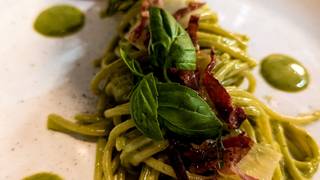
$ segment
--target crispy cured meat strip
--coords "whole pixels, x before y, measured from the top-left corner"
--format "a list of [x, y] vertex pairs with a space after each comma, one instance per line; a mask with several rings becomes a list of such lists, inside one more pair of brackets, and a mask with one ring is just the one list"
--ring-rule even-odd
[[211, 55], [211, 61], [207, 67], [204, 76], [203, 81], [203, 85], [204, 85], [211, 100], [220, 117], [227, 123], [230, 129], [234, 129], [239, 128], [242, 122], [246, 119], [246, 115], [243, 109], [239, 107], [233, 107], [231, 97], [226, 90], [215, 77], [211, 73], [215, 65], [215, 62], [214, 53], [212, 50]]
[[188, 146], [188, 148], [184, 145], [179, 145], [183, 148], [180, 148], [182, 157], [184, 161], [187, 165], [186, 167], [190, 172], [202, 175], [216, 175], [220, 172], [226, 174], [230, 174], [237, 175], [243, 179], [248, 180], [253, 180], [256, 179], [243, 173], [236, 168], [236, 164], [247, 154], [253, 145], [253, 141], [248, 137], [242, 134], [237, 136], [229, 137], [220, 141], [218, 140], [207, 140], [198, 145], [193, 144]]

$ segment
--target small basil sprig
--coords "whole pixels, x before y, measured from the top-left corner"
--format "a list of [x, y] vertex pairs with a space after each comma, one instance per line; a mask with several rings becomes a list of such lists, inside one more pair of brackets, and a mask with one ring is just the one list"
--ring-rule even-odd
[[149, 54], [151, 57], [151, 62], [154, 66], [161, 67], [165, 69], [171, 67], [175, 67], [182, 70], [196, 70], [196, 51], [191, 39], [188, 34], [178, 22], [174, 18], [171, 14], [164, 10], [156, 7], [153, 7], [149, 9], [150, 15], [150, 24], [149, 26], [151, 38], [149, 46]]
[[187, 87], [178, 84], [170, 83], [158, 83], [157, 86], [159, 94], [158, 102], [159, 104], [158, 113], [160, 118], [166, 128], [175, 133], [182, 136], [200, 138], [212, 138], [216, 137], [220, 134], [222, 126], [221, 122], [216, 116], [207, 103], [193, 90]]
[[142, 79], [132, 94], [130, 101], [130, 111], [138, 129], [145, 135], [153, 139], [159, 140], [163, 139], [163, 135], [160, 126], [161, 123], [162, 128], [169, 130], [174, 133], [182, 136], [194, 138], [215, 138], [221, 133], [222, 123], [215, 115], [208, 104], [193, 90], [187, 87], [174, 83], [156, 83], [156, 81], [152, 74], [149, 74]]
[[158, 109], [158, 93], [154, 76], [151, 74], [147, 74], [149, 75], [144, 76], [135, 89], [130, 99], [130, 112], [133, 119], [135, 123], [137, 128], [145, 135], [153, 139], [159, 140], [164, 139], [159, 125], [157, 109]]
[[133, 74], [138, 76], [142, 77], [145, 75], [142, 72], [141, 68], [138, 62], [135, 60], [129, 57], [127, 53], [122, 49], [120, 49], [120, 54], [121, 58]]

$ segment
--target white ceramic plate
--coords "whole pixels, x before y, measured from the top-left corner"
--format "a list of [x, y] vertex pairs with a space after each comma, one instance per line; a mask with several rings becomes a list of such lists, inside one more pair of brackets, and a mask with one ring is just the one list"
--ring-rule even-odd
[[[102, 20], [98, 18], [99, 5], [96, 1], [74, 0], [22, 0], [16, 1], [2, 0], [0, 6], [0, 103], [0, 180], [18, 180], [27, 175], [41, 171], [51, 171], [59, 174], [69, 180], [87, 180], [92, 179], [95, 154], [95, 143], [85, 142], [63, 134], [46, 130], [46, 116], [50, 113], [55, 112], [70, 118], [76, 112], [92, 111], [94, 99], [88, 90], [89, 81], [93, 74], [93, 69], [90, 64], [92, 59], [99, 57], [110, 39], [115, 34], [114, 29], [117, 21], [115, 18]], [[250, 54], [258, 60], [271, 53], [283, 53], [291, 55], [300, 60], [307, 68], [311, 74], [312, 80], [308, 89], [299, 93], [289, 94], [273, 89], [264, 82], [258, 74], [258, 67], [255, 71], [258, 79], [257, 97], [265, 101], [265, 96], [273, 96], [273, 100], [268, 104], [282, 113], [295, 115], [301, 112], [307, 112], [320, 108], [320, 1], [316, 0], [301, 1], [297, 0], [210, 0], [209, 5], [219, 13], [221, 22], [223, 26], [234, 31], [247, 34], [251, 37]], [[86, 12], [87, 21], [85, 27], [77, 34], [61, 39], [46, 38], [34, 32], [32, 25], [37, 14], [44, 8], [56, 3], [71, 3]], [[311, 134], [320, 142], [320, 135], [317, 131], [320, 127], [320, 123], [316, 123], [311, 126], [307, 127]], [[317, 174], [314, 179], [320, 179], [320, 174]]]

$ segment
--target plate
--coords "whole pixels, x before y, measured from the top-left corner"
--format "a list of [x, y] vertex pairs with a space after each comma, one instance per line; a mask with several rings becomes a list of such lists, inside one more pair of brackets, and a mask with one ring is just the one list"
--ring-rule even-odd
[[[95, 98], [89, 93], [88, 84], [95, 71], [91, 65], [91, 60], [99, 57], [114, 34], [117, 22], [120, 17], [100, 19], [98, 13], [102, 2], [79, 0], [21, 0], [17, 3], [9, 0], [2, 0], [0, 7], [0, 19], [1, 23], [0, 34], [0, 80], [1, 84], [0, 93], [0, 179], [16, 180], [39, 171], [53, 171], [68, 180], [92, 180], [95, 154], [95, 143], [87, 141], [74, 137], [46, 130], [46, 118], [49, 113], [55, 112], [70, 118], [77, 112], [93, 111]], [[245, 0], [209, 0], [209, 4], [219, 15], [222, 26], [228, 29], [246, 34], [251, 38], [249, 49], [250, 54], [258, 60], [272, 53], [281, 53], [288, 54], [300, 60], [309, 70], [311, 77], [311, 84], [305, 91], [290, 94], [276, 90], [267, 85], [258, 73], [259, 67], [254, 70], [258, 81], [256, 95], [274, 109], [285, 114], [295, 115], [299, 113], [320, 109], [320, 16], [319, 12], [320, 1], [316, 0], [303, 1], [297, 0], [271, 0], [267, 1]], [[75, 5], [86, 13], [86, 25], [80, 32], [62, 39], [47, 38], [38, 34], [33, 30], [32, 25], [35, 18], [41, 10], [51, 5], [65, 3]], [[320, 135], [317, 131], [320, 127], [320, 121], [305, 128], [320, 142]], [[319, 172], [313, 179], [320, 179]]]

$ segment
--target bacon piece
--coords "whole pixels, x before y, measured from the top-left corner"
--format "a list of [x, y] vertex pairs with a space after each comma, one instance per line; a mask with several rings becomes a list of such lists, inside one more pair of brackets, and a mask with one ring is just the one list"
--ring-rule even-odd
[[200, 74], [198, 70], [193, 71], [183, 70], [179, 70], [176, 68], [169, 68], [169, 70], [170, 74], [174, 75], [180, 83], [186, 86], [195, 90], [199, 90], [200, 86], [200, 82], [199, 84], [200, 78]]
[[230, 114], [232, 113], [233, 109], [230, 96], [225, 89], [219, 82], [219, 81], [212, 76], [208, 70], [205, 73], [205, 75], [203, 81], [204, 86], [205, 86], [210, 98], [214, 104], [219, 114], [224, 120], [228, 120]]
[[229, 137], [223, 140], [223, 146], [225, 149], [234, 147], [245, 148], [251, 148], [253, 144], [253, 141], [248, 137], [243, 134], [239, 134], [241, 135], [230, 137]]
[[214, 50], [215, 49], [211, 48], [210, 55], [211, 60], [207, 67], [207, 70], [206, 71], [212, 72], [213, 69], [216, 63], [215, 54]]
[[233, 128], [238, 128], [247, 117], [245, 111], [244, 112], [243, 108], [239, 107], [235, 107], [229, 116], [228, 121], [230, 127]]
[[195, 90], [198, 90], [199, 88], [199, 73], [196, 69], [196, 71], [180, 71], [178, 72], [179, 76], [179, 77], [183, 82], [183, 84]]
[[199, 48], [197, 33], [199, 26], [199, 19], [201, 19], [197, 16], [192, 15], [190, 18], [189, 23], [187, 29], [187, 31], [194, 45], [195, 46], [197, 51], [199, 51], [200, 47]]
[[147, 45], [149, 41], [150, 35], [146, 28], [148, 26], [149, 16], [149, 8], [153, 6], [157, 6], [159, 7], [163, 6], [163, 1], [161, 0], [143, 0], [140, 10], [140, 16], [141, 18], [139, 24], [137, 24], [135, 28], [130, 32], [129, 36], [129, 40], [134, 43], [138, 41], [143, 42], [142, 44]]
[[190, 2], [187, 7], [180, 9], [175, 12], [173, 16], [178, 20], [182, 18], [182, 17], [186, 15], [190, 12], [195, 10], [201, 7], [207, 3], [197, 2]]
[[249, 137], [242, 135], [237, 135], [239, 136], [230, 137], [226, 139], [223, 140], [224, 154], [225, 167], [230, 167], [235, 164], [239, 162], [248, 152], [251, 148], [253, 144], [253, 142]]
[[190, 149], [182, 154], [186, 157], [194, 162], [206, 161], [209, 159], [216, 159], [217, 157], [217, 141], [209, 139], [199, 144], [201, 145], [191, 145]]
[[151, 5], [152, 4], [148, 1], [150, 0], [145, 0], [142, 2], [140, 15], [141, 17], [140, 22], [130, 34], [129, 37], [130, 40], [134, 42], [138, 40], [142, 35], [148, 23], [149, 17], [149, 9]]
[[236, 168], [236, 164], [247, 154], [253, 145], [253, 141], [248, 137], [243, 134], [239, 134], [241, 135], [226, 138], [222, 140], [207, 140], [203, 142], [199, 145], [193, 144], [181, 144], [175, 147], [181, 152], [182, 159], [184, 160], [186, 166], [190, 172], [202, 175], [215, 175], [219, 171], [226, 174], [231, 174], [238, 175], [244, 179], [253, 178], [242, 173]]
[[219, 115], [228, 125], [230, 129], [237, 129], [246, 118], [246, 115], [243, 109], [239, 107], [234, 108], [232, 104], [231, 98], [227, 91], [226, 90], [220, 83], [211, 73], [214, 67], [215, 63], [214, 53], [215, 52], [211, 51], [211, 61], [207, 67], [207, 68], [204, 75], [203, 82], [204, 85], [210, 98], [214, 105]]

